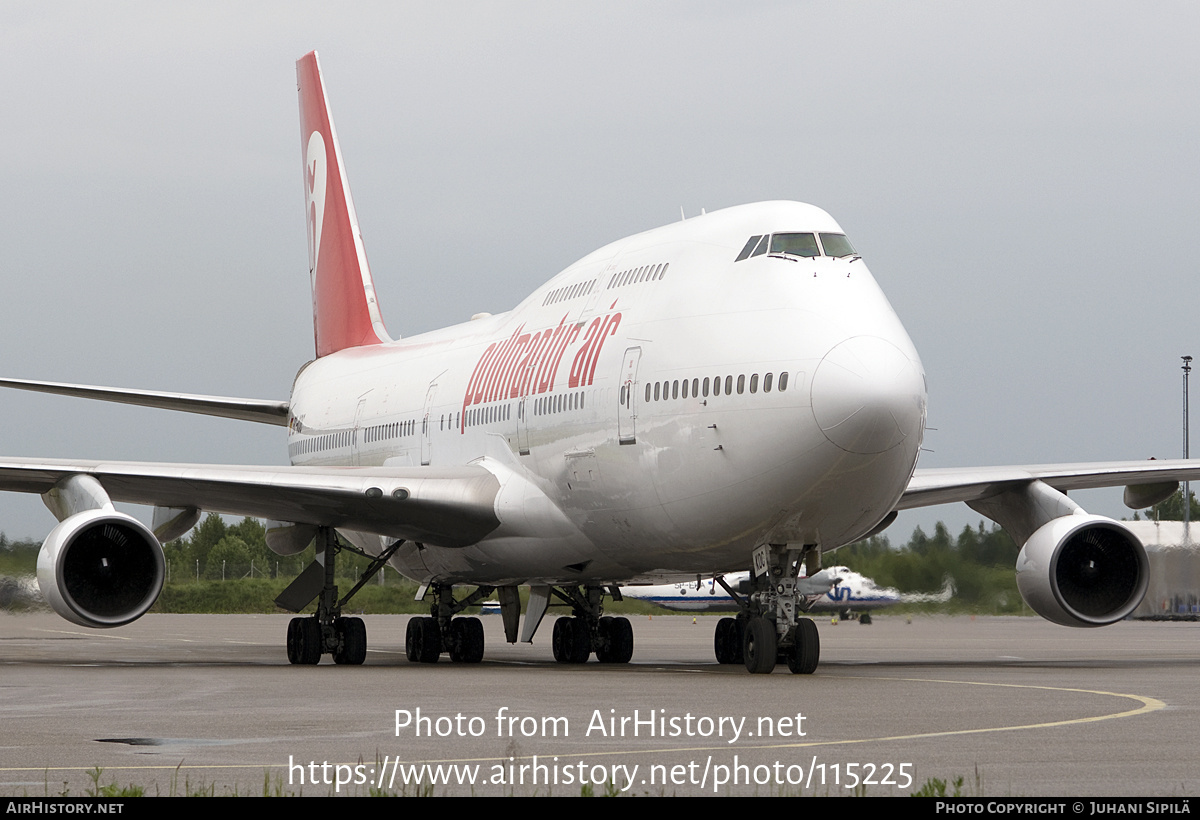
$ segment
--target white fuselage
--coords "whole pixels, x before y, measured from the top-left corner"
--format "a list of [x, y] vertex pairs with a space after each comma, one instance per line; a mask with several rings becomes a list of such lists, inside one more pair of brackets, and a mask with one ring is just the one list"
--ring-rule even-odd
[[[351, 348], [317, 359], [300, 371], [292, 388], [289, 450], [292, 464], [438, 466], [480, 463], [516, 488], [496, 500], [501, 527], [477, 545], [452, 549], [430, 544], [399, 551], [391, 561], [402, 573], [422, 581], [493, 583], [593, 583], [673, 577], [745, 569], [756, 545], [794, 543], [832, 549], [863, 536], [893, 509], [913, 472], [924, 428], [925, 384], [919, 357], [901, 324], [860, 257], [762, 255], [735, 261], [749, 237], [787, 231], [842, 232], [828, 214], [810, 205], [775, 201], [726, 209], [614, 242], [567, 268], [509, 312], [385, 344]], [[364, 547], [378, 552], [380, 539], [348, 534]]]

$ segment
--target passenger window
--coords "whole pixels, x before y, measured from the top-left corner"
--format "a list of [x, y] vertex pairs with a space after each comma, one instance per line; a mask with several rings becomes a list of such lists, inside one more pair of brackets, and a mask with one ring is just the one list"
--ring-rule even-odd
[[759, 378], [758, 374], [753, 374], [750, 379], [749, 389], [751, 394], [757, 393], [758, 383]]
[[732, 395], [733, 389], [733, 377], [730, 375], [725, 377], [725, 395]]
[[739, 376], [737, 382], [737, 391], [739, 395], [744, 393], [745, 387], [745, 374]]
[[764, 376], [763, 387], [764, 392], [767, 393], [771, 392], [773, 377], [773, 373], [769, 373]]
[[788, 372], [781, 372], [779, 379], [779, 384], [778, 388], [781, 393], [787, 389], [788, 381]]

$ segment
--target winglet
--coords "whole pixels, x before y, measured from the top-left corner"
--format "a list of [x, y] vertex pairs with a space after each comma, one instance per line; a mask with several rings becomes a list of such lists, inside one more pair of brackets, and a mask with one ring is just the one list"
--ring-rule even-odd
[[329, 107], [317, 55], [314, 50], [297, 61], [302, 147], [316, 354], [321, 357], [345, 348], [377, 344], [391, 340], [383, 324]]

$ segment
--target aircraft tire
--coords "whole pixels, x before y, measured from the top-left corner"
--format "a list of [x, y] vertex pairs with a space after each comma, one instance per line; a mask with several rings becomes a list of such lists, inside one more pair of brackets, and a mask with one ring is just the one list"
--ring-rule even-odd
[[719, 664], [736, 664], [741, 662], [742, 637], [735, 618], [727, 617], [720, 619], [717, 623], [714, 634], [714, 653]]
[[591, 652], [590, 636], [587, 624], [584, 619], [574, 617], [570, 618], [560, 617], [555, 622], [552, 644], [555, 660], [560, 663], [567, 664], [577, 664], [586, 663]]
[[794, 646], [788, 651], [787, 662], [790, 671], [794, 674], [812, 674], [817, 668], [819, 664], [820, 644], [819, 634], [815, 622], [808, 618], [799, 618], [796, 625]]
[[606, 617], [600, 619], [598, 626], [599, 640], [596, 652], [597, 660], [603, 663], [628, 663], [632, 657], [634, 641], [633, 629], [628, 619], [623, 617]]
[[743, 642], [743, 657], [746, 670], [753, 674], [768, 674], [773, 671], [777, 660], [777, 641], [774, 622], [760, 616], [750, 619], [745, 630]]
[[860, 625], [870, 625], [872, 622], [871, 616], [868, 612], [864, 612], [859, 616], [859, 621]]
[[407, 660], [411, 662], [419, 662], [419, 656], [417, 651], [418, 647], [418, 640], [415, 636], [415, 633], [418, 628], [417, 623], [420, 619], [415, 617], [409, 619], [406, 630], [405, 649]]
[[361, 618], [338, 618], [335, 622], [335, 628], [340, 639], [340, 647], [334, 654], [334, 660], [336, 664], [349, 665], [361, 665], [365, 661], [367, 646], [367, 640], [365, 624]]
[[614, 617], [609, 616], [605, 616], [598, 619], [597, 628], [597, 645], [595, 651], [597, 659], [600, 663], [611, 663], [612, 637]]
[[442, 651], [440, 629], [437, 619], [431, 617], [411, 618], [406, 635], [406, 655], [411, 661], [425, 663], [436, 663]]
[[553, 655], [556, 662], [565, 664], [570, 662], [570, 647], [573, 641], [572, 618], [559, 617], [554, 622], [552, 638], [552, 645]]
[[586, 619], [581, 617], [572, 618], [573, 626], [572, 663], [581, 664], [586, 663], [591, 655], [593, 649], [591, 631]]
[[289, 621], [287, 632], [286, 645], [287, 656], [289, 663], [295, 665], [300, 663], [300, 649], [299, 642], [300, 640], [298, 635], [300, 628], [299, 624], [300, 618], [294, 618]]
[[485, 642], [482, 622], [476, 618], [456, 618], [451, 621], [451, 633], [454, 639], [449, 649], [450, 660], [457, 663], [480, 663], [483, 657]]
[[292, 618], [289, 623], [287, 639], [287, 650], [289, 662], [296, 665], [313, 665], [318, 664], [321, 656], [321, 633], [319, 621], [312, 617]]

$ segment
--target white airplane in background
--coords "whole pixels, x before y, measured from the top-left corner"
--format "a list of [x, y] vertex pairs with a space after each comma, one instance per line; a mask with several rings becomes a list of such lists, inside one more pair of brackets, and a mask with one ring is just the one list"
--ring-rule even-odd
[[[812, 577], [802, 576], [797, 581], [797, 593], [805, 599], [801, 606], [804, 612], [863, 613], [903, 603], [946, 602], [954, 595], [954, 586], [949, 577], [939, 593], [902, 593], [894, 588], [879, 586], [874, 580], [843, 566], [824, 567]], [[742, 607], [736, 598], [754, 591], [750, 572], [727, 574], [720, 581], [716, 578], [647, 586], [631, 585], [621, 591], [625, 597], [645, 601], [674, 611], [697, 612], [741, 611]]]
[[[556, 619], [552, 649], [561, 663], [630, 661], [634, 640], [628, 619], [602, 617], [602, 601], [630, 582], [665, 582], [751, 569], [754, 581], [735, 626], [717, 633], [721, 661], [741, 654], [749, 672], [767, 673], [783, 658], [792, 672], [812, 673], [820, 659], [816, 625], [800, 615], [799, 569], [818, 573], [822, 554], [883, 529], [901, 509], [965, 500], [1024, 544], [1017, 567], [1020, 590], [1031, 607], [1058, 624], [1093, 627], [1118, 621], [1135, 609], [1147, 586], [1147, 559], [1140, 541], [1118, 521], [1085, 513], [1063, 493], [1073, 489], [1127, 485], [1126, 502], [1139, 509], [1171, 494], [1180, 479], [1200, 480], [1200, 468], [1185, 460], [915, 471], [925, 423], [926, 385], [920, 359], [900, 321], [839, 225], [820, 208], [789, 201], [733, 207], [618, 240], [570, 265], [508, 312], [409, 338], [392, 338], [380, 314], [315, 52], [297, 62], [317, 358], [299, 369], [289, 401], [265, 401], [13, 380], [7, 386], [255, 421], [286, 427], [290, 467], [0, 458], [0, 489], [39, 493], [59, 521], [44, 543], [37, 567], [42, 592], [59, 613], [75, 623], [101, 628], [127, 624], [146, 612], [162, 589], [164, 561], [160, 541], [186, 533], [204, 510], [269, 518], [269, 544], [280, 554], [296, 553], [316, 537], [319, 557], [279, 599], [294, 612], [317, 597], [317, 614], [291, 621], [286, 646], [292, 663], [363, 662], [367, 640], [361, 619], [343, 618], [331, 567], [338, 550], [355, 548], [423, 583], [431, 594], [430, 617], [411, 619], [405, 647], [411, 660], [477, 662], [485, 654], [480, 620], [454, 616], [496, 591], [508, 641], [531, 640], [553, 596], [571, 607], [575, 617]], [[115, 500], [156, 506], [153, 529], [112, 508]], [[524, 624], [520, 624], [519, 584], [531, 587]], [[456, 599], [455, 586], [475, 589]]]

